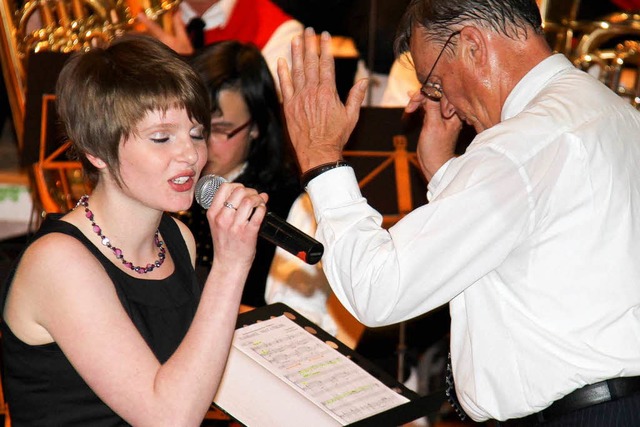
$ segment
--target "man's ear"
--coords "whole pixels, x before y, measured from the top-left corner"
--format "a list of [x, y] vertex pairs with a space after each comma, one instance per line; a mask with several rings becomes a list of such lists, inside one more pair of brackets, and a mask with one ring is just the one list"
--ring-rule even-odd
[[480, 68], [485, 66], [488, 60], [488, 50], [490, 42], [488, 38], [487, 32], [476, 27], [469, 26], [462, 28], [460, 35], [460, 43], [462, 58], [468, 65], [475, 69]]
[[85, 154], [87, 158], [92, 165], [98, 169], [103, 169], [107, 166], [105, 162], [101, 159], [93, 155], [89, 154]]

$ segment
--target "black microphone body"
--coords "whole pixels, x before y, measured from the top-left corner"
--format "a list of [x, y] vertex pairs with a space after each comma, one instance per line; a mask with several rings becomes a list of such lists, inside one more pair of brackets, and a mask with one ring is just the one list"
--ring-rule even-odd
[[[261, 226], [259, 233], [261, 237], [293, 254], [303, 261], [309, 264], [316, 264], [321, 258], [325, 249], [322, 244], [310, 236], [295, 227], [271, 212], [267, 212]], [[222, 183], [227, 182], [224, 178], [217, 175], [210, 174], [200, 178], [196, 184], [195, 191], [195, 196], [197, 203], [205, 209], [209, 208], [213, 198]]]

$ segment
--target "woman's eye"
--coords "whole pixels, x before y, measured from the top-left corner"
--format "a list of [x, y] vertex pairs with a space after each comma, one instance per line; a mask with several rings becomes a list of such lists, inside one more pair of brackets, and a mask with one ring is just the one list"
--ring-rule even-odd
[[193, 127], [190, 131], [190, 137], [195, 140], [204, 140], [204, 127], [200, 125]]
[[169, 141], [170, 140], [170, 136], [167, 134], [161, 133], [157, 133], [152, 135], [151, 136], [150, 138], [153, 142], [158, 143], [165, 143]]

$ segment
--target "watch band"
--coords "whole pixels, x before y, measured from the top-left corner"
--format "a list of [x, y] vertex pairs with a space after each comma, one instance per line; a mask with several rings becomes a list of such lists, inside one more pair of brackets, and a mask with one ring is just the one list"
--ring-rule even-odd
[[302, 174], [300, 181], [303, 188], [306, 188], [308, 184], [311, 180], [328, 171], [340, 167], [351, 166], [349, 163], [343, 160], [337, 160], [339, 161], [322, 164], [310, 169]]

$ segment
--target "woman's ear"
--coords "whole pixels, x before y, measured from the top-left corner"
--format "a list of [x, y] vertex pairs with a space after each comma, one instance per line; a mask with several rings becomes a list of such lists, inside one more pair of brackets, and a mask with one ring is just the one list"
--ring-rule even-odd
[[86, 154], [86, 156], [89, 161], [92, 165], [98, 169], [103, 169], [107, 167], [106, 163], [101, 159], [97, 157], [90, 154]]
[[249, 135], [252, 140], [253, 140], [257, 139], [259, 135], [259, 131], [256, 125], [252, 125]]

